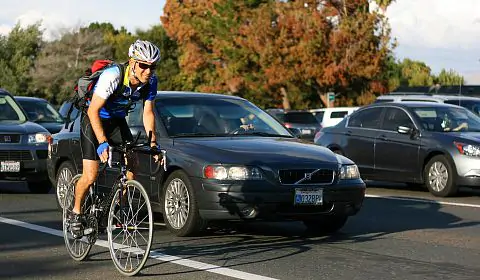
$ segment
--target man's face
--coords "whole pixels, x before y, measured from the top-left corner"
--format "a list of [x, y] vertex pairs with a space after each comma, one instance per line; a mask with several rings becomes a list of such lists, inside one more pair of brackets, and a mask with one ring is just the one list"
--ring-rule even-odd
[[139, 79], [141, 83], [147, 83], [155, 71], [156, 67], [156, 64], [153, 64], [141, 61], [134, 61], [133, 70], [135, 72], [135, 76]]

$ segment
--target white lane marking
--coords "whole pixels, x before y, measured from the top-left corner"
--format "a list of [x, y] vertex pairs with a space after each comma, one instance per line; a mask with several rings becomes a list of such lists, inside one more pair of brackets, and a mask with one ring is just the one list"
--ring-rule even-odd
[[[151, 251], [150, 258], [166, 262], [169, 262], [188, 267], [209, 272], [231, 277], [233, 278], [247, 280], [278, 280], [278, 279], [254, 274], [210, 264], [182, 258], [180, 257], [164, 254], [157, 251]], [[63, 238], [63, 231], [41, 226], [20, 221], [2, 217], [0, 217], [0, 222], [33, 230]], [[110, 248], [106, 240], [97, 240], [95, 245], [106, 248]]]
[[374, 195], [366, 194], [365, 197], [378, 198], [394, 200], [408, 201], [417, 202], [427, 203], [445, 205], [452, 206], [467, 207], [476, 208], [480, 208], [480, 205], [476, 204], [459, 203], [453, 202], [440, 201], [427, 199], [414, 198], [404, 197], [394, 197], [390, 196]]

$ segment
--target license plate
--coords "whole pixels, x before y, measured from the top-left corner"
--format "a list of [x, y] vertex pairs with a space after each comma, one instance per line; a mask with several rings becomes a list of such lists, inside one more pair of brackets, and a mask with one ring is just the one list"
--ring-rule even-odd
[[308, 190], [302, 189], [295, 189], [294, 205], [322, 205], [323, 203], [323, 189]]
[[20, 170], [20, 162], [16, 161], [3, 161], [1, 162], [0, 163], [0, 172], [19, 172]]
[[310, 134], [313, 132], [309, 129], [303, 129], [301, 130], [302, 134]]

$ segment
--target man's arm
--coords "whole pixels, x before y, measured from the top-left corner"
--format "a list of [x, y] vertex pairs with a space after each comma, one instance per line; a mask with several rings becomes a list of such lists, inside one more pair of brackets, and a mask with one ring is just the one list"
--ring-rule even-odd
[[101, 109], [105, 104], [106, 100], [102, 98], [95, 94], [93, 94], [92, 99], [87, 111], [87, 114], [90, 120], [92, 127], [93, 130], [98, 141], [98, 143], [103, 143], [101, 142], [109, 141], [108, 140], [105, 135], [102, 124], [100, 119], [100, 115], [99, 113]]
[[152, 136], [150, 145], [153, 146], [156, 144], [155, 125], [155, 119], [153, 105], [153, 101], [151, 100], [146, 100], [144, 106], [143, 118], [144, 126], [147, 136], [148, 136], [150, 132], [152, 132]]

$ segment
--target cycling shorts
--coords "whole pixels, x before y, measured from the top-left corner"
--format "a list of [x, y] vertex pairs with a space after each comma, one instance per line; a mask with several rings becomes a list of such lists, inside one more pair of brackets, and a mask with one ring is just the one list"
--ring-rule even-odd
[[[133, 137], [125, 118], [114, 118], [104, 119], [100, 118], [105, 135], [108, 140], [109, 144], [118, 145], [123, 143], [127, 141], [131, 142], [133, 141]], [[99, 157], [97, 153], [97, 149], [99, 145], [88, 116], [86, 114], [82, 114], [81, 120], [80, 135], [80, 141], [82, 152], [82, 158], [89, 160], [99, 160]]]

